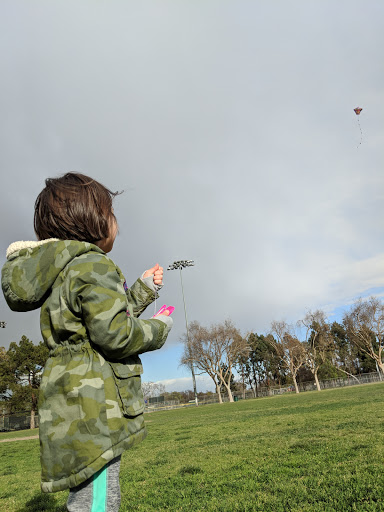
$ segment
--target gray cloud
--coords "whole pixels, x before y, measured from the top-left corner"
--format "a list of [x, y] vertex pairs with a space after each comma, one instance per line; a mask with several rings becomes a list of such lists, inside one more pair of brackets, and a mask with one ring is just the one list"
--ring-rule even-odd
[[[33, 238], [33, 203], [46, 178], [72, 169], [88, 173], [115, 190], [126, 190], [115, 202], [121, 232], [111, 255], [131, 281], [157, 261], [165, 266], [177, 259], [195, 259], [196, 266], [183, 272], [189, 318], [210, 324], [231, 317], [241, 330], [265, 331], [274, 318], [298, 319], [310, 307], [338, 308], [369, 289], [383, 287], [383, 153], [384, 75], [381, 63], [383, 5], [380, 1], [259, 3], [251, 1], [163, 2], [102, 1], [98, 2], [24, 2], [16, 0], [1, 3], [0, 29], [2, 60], [0, 145], [2, 187], [1, 254], [13, 240]], [[25, 334], [38, 341], [38, 313], [23, 315], [9, 313], [1, 297], [0, 314], [9, 323], [0, 340], [3, 346]], [[175, 325], [169, 344], [172, 348], [184, 330], [184, 317], [178, 273], [168, 273], [162, 301], [175, 304]], [[359, 148], [360, 134], [353, 108], [358, 105], [364, 108], [360, 118], [364, 141]], [[176, 363], [164, 368], [164, 375], [146, 379], [174, 378]]]

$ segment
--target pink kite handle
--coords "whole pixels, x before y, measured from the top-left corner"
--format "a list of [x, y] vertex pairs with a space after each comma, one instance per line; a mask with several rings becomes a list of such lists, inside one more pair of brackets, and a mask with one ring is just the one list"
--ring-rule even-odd
[[152, 318], [154, 318], [158, 316], [159, 315], [164, 313], [164, 311], [168, 311], [169, 313], [168, 317], [169, 316], [171, 315], [175, 308], [173, 306], [169, 306], [163, 305], [160, 309]]
[[168, 308], [167, 307], [166, 305], [163, 305], [159, 310], [153, 317], [153, 318], [160, 314], [162, 314], [164, 310]]

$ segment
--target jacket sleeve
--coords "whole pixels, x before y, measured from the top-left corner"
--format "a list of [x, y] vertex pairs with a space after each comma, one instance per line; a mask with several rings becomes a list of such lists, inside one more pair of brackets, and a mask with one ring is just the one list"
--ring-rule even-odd
[[139, 317], [143, 312], [158, 296], [154, 291], [152, 291], [142, 279], [137, 279], [133, 285], [129, 288], [126, 288], [125, 291], [128, 301], [132, 309], [134, 317]]
[[88, 254], [86, 259], [79, 258], [68, 267], [66, 278], [66, 299], [69, 307], [83, 322], [89, 334], [90, 341], [97, 345], [101, 351], [107, 358], [116, 360], [158, 349], [165, 343], [169, 331], [172, 326], [172, 319], [164, 317], [164, 321], [157, 319], [143, 320], [127, 315], [128, 299], [119, 270], [107, 256], [98, 254]]

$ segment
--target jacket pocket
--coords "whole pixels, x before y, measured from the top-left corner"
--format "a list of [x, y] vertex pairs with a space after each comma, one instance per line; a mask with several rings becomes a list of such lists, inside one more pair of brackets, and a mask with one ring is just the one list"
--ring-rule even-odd
[[141, 380], [142, 366], [138, 364], [130, 365], [113, 362], [109, 362], [112, 369], [115, 382], [118, 394], [121, 404], [121, 409], [124, 415], [128, 417], [134, 417], [144, 412], [145, 404], [141, 384]]

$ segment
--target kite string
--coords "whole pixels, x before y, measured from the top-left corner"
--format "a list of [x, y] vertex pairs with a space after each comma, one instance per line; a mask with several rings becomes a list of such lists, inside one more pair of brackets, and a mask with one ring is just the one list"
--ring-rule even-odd
[[153, 316], [155, 316], [157, 308], [156, 305], [157, 295], [157, 291], [156, 289], [157, 287], [154, 282], [155, 292], [154, 308], [154, 311]]
[[360, 132], [361, 137], [360, 140], [359, 145], [358, 143], [357, 150], [359, 147], [362, 143], [362, 138], [363, 136], [361, 127], [359, 119], [359, 117], [357, 117], [358, 124]]

